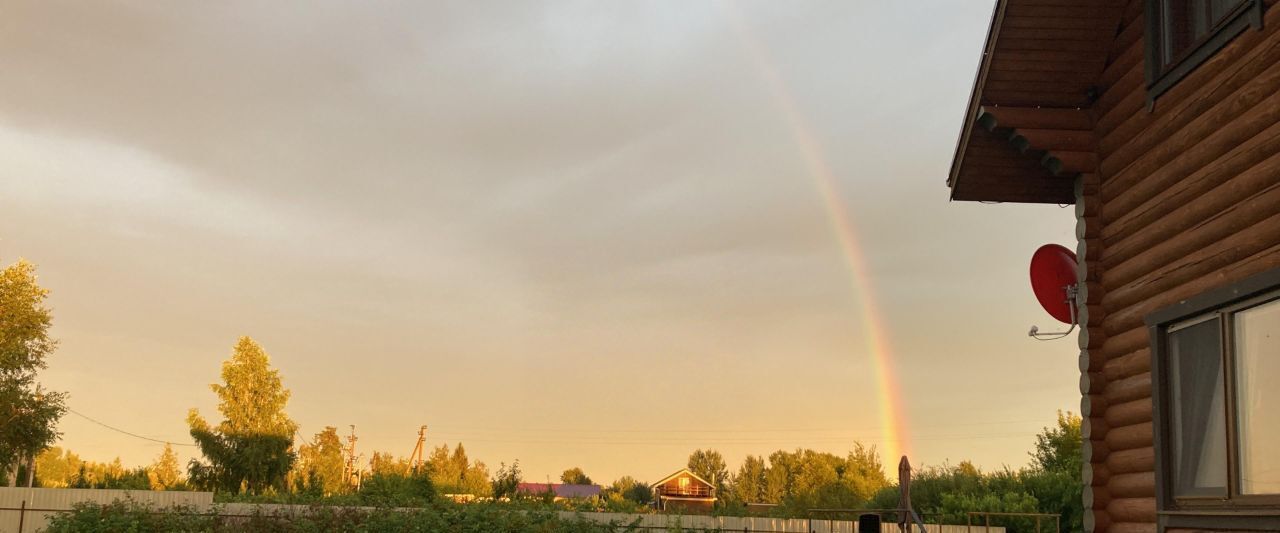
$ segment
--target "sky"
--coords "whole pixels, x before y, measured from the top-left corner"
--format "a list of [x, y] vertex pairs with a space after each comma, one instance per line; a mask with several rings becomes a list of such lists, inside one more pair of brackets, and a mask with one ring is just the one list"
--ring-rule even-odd
[[[239, 336], [250, 335], [265, 348], [293, 396], [287, 409], [307, 437], [329, 426], [356, 426], [359, 451], [408, 455], [424, 423], [429, 446], [459, 443], [492, 469], [518, 459], [527, 480], [542, 481], [576, 465], [604, 483], [623, 475], [654, 481], [683, 466], [693, 449], [713, 447], [736, 469], [744, 456], [800, 447], [846, 454], [854, 442], [907, 452], [916, 465], [971, 460], [983, 469], [1025, 465], [1036, 433], [1078, 402], [1075, 342], [1031, 340], [1029, 326], [1055, 327], [1031, 294], [1026, 267], [1036, 246], [1053, 242], [1074, 248], [1072, 210], [1059, 207], [949, 202], [945, 181], [990, 17], [992, 1], [953, 0], [912, 2], [216, 2], [14, 2], [0, 6], [0, 265], [23, 257], [37, 264], [60, 344], [40, 380], [71, 395], [60, 444], [89, 459], [148, 464], [163, 445], [106, 429], [81, 415], [147, 438], [190, 444], [184, 419], [190, 407], [217, 419], [213, 382]], [[885, 396], [877, 353], [897, 377], [897, 393]], [[896, 439], [881, 415], [886, 398], [898, 406]]]

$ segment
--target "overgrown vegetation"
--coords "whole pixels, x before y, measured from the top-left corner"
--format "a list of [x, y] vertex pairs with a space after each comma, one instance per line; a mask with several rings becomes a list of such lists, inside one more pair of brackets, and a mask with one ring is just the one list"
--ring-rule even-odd
[[[565, 518], [550, 510], [522, 509], [492, 503], [464, 505], [442, 503], [415, 509], [360, 509], [317, 505], [298, 515], [287, 511], [259, 512], [243, 517], [219, 516], [218, 509], [205, 514], [191, 507], [176, 507], [157, 509], [131, 502], [116, 501], [110, 504], [80, 504], [71, 512], [56, 516], [45, 531], [52, 533], [78, 533], [108, 531], [134, 531], [237, 532], [241, 531], [286, 532], [342, 531], [347, 532], [428, 531], [515, 533], [604, 533], [642, 531], [635, 523], [596, 523], [579, 516]], [[695, 531], [676, 527], [672, 531]]]
[[[1083, 531], [1083, 510], [1080, 448], [1081, 444], [1081, 418], [1072, 414], [1059, 412], [1056, 426], [1045, 429], [1038, 435], [1031, 466], [1017, 470], [1007, 468], [985, 474], [969, 462], [922, 469], [912, 474], [911, 493], [914, 508], [919, 512], [940, 518], [943, 523], [964, 524], [968, 512], [1046, 513], [1061, 516], [1062, 531]], [[882, 489], [870, 503], [869, 508], [893, 508], [898, 502], [897, 486]], [[1033, 520], [1026, 519], [997, 518], [992, 524], [1009, 527], [1011, 531], [1035, 531]]]

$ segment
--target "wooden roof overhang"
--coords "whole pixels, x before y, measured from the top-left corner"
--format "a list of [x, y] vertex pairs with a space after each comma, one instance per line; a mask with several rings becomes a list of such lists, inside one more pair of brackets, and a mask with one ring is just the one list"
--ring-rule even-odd
[[1073, 204], [1075, 176], [1095, 170], [1098, 164], [1091, 106], [1100, 92], [1096, 85], [1107, 62], [1109, 48], [1117, 32], [1126, 3], [1122, 0], [998, 0], [947, 182], [952, 200], [971, 201]]

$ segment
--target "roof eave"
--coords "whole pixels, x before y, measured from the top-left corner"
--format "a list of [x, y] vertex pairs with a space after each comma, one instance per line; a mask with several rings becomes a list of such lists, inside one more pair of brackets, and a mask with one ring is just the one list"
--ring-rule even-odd
[[969, 138], [977, 119], [977, 115], [981, 107], [981, 97], [986, 81], [996, 43], [1007, 5], [1007, 0], [998, 0], [993, 8], [992, 17], [982, 55], [975, 78], [961, 130], [958, 137], [947, 184], [951, 192], [950, 197], [954, 200], [954, 188], [967, 147]]

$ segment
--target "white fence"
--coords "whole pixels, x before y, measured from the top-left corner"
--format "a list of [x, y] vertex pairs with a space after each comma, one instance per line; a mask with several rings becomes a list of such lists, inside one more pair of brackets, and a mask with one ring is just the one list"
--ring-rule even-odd
[[[209, 492], [167, 492], [85, 489], [0, 488], [0, 533], [32, 533], [40, 531], [48, 525], [48, 516], [73, 509], [74, 503], [89, 502], [106, 504], [116, 500], [129, 500], [158, 508], [180, 505], [190, 506], [198, 512], [214, 511], [213, 494]], [[679, 528], [698, 530], [718, 530], [725, 533], [857, 533], [857, 524], [852, 521], [809, 519], [788, 519], [757, 517], [719, 517], [692, 515], [580, 513], [583, 517], [598, 523], [636, 524], [643, 531], [670, 531]], [[285, 514], [303, 514], [309, 511], [309, 506], [266, 504], [230, 503], [217, 506], [216, 510], [220, 515]], [[1003, 527], [985, 528], [981, 526], [928, 525], [928, 533], [1006, 533]], [[882, 524], [882, 533], [902, 533], [895, 524]], [[577, 513], [561, 512], [562, 517], [571, 518]]]
[[0, 533], [27, 533], [41, 531], [48, 523], [47, 516], [72, 509], [73, 504], [82, 502], [109, 503], [115, 500], [131, 500], [160, 507], [168, 507], [176, 505], [190, 505], [200, 509], [207, 509], [213, 504], [213, 494], [208, 492], [150, 491], [109, 490], [101, 489], [68, 489], [18, 488], [0, 487]]

